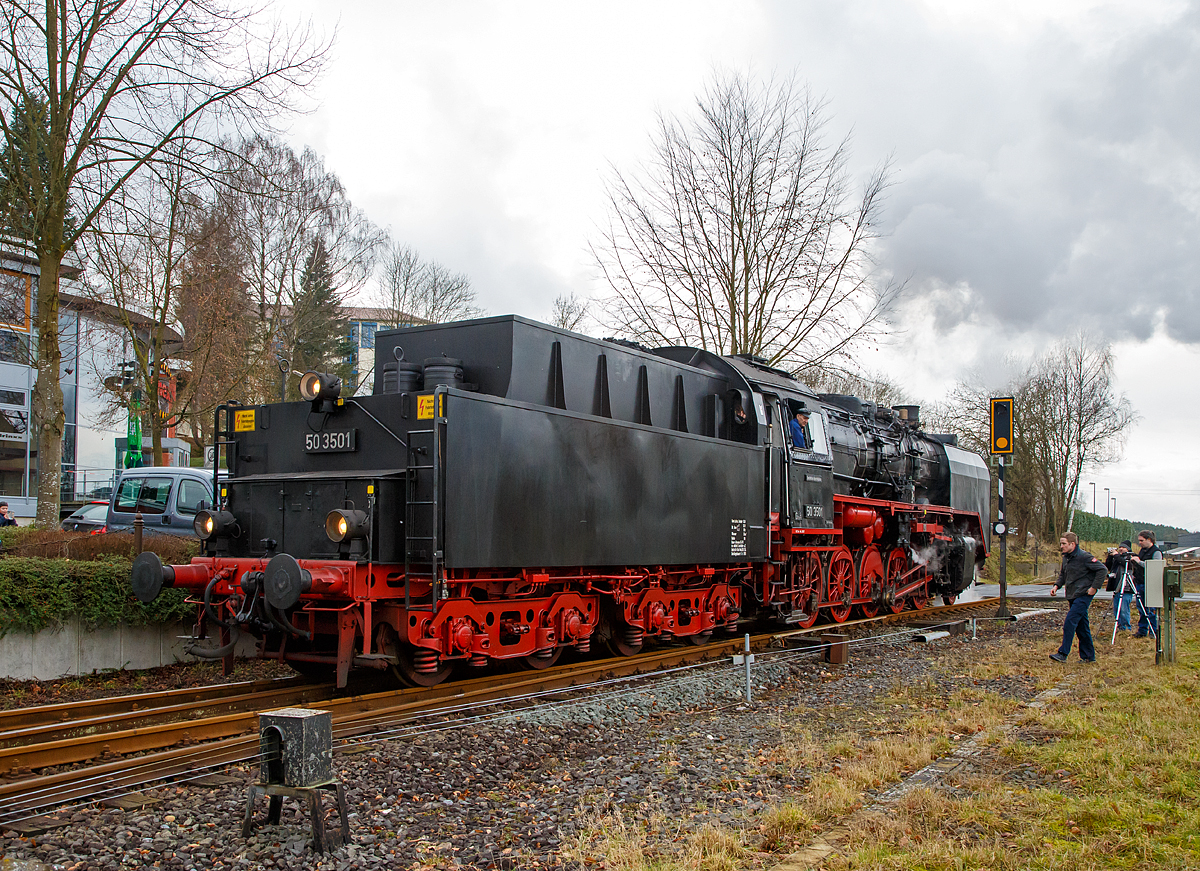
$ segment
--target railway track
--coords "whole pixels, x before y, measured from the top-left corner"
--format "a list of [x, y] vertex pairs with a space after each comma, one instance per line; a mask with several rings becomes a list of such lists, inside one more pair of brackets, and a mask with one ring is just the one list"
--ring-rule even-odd
[[[735, 637], [701, 646], [672, 647], [631, 656], [561, 665], [543, 670], [474, 678], [431, 687], [334, 697], [331, 685], [288, 680], [229, 685], [56, 705], [0, 713], [0, 805], [0, 826], [7, 826], [53, 806], [113, 798], [150, 783], [173, 779], [195, 779], [214, 769], [254, 760], [258, 754], [257, 712], [274, 708], [315, 703], [332, 712], [335, 747], [371, 742], [370, 733], [428, 717], [500, 702], [528, 700], [595, 683], [727, 658], [743, 649], [744, 638]], [[790, 637], [899, 623], [991, 615], [998, 600], [990, 599], [751, 637], [752, 650], [763, 650]], [[82, 707], [83, 717], [70, 717]], [[91, 761], [84, 767], [64, 767]]]

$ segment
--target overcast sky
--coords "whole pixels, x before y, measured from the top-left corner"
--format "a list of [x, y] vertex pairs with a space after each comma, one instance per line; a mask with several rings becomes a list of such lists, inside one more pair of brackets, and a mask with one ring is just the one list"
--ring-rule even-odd
[[1190, 383], [1200, 368], [1200, 119], [1192, 96], [1200, 92], [1200, 11], [1185, 2], [826, 0], [819, 2], [446, 2], [280, 0], [275, 11], [286, 20], [305, 18], [336, 38], [328, 71], [312, 98], [313, 111], [290, 124], [290, 142], [319, 152], [369, 217], [424, 254], [469, 275], [485, 310], [548, 319], [557, 294], [602, 295], [587, 247], [606, 215], [602, 185], [612, 165], [628, 172], [649, 157], [655, 113], [686, 114], [715, 70], [796, 77], [828, 101], [832, 135], [852, 134], [852, 169], [860, 177], [889, 157], [895, 166], [878, 258], [881, 271], [909, 282], [891, 343], [862, 353], [863, 367], [885, 373], [920, 401], [936, 401], [967, 372], [1002, 382], [1008, 355], [1031, 354], [1082, 328], [1115, 343], [1119, 382], [1141, 416], [1120, 464], [1093, 472], [1102, 515], [1105, 486], [1117, 497], [1118, 516], [1200, 529], [1200, 409]]

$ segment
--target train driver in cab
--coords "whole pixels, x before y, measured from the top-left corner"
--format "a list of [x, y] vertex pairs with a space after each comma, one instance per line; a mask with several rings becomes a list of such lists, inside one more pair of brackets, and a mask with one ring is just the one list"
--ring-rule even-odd
[[807, 428], [809, 414], [807, 408], [802, 405], [797, 408], [794, 416], [790, 423], [791, 436], [794, 447], [799, 450], [811, 450], [811, 445]]

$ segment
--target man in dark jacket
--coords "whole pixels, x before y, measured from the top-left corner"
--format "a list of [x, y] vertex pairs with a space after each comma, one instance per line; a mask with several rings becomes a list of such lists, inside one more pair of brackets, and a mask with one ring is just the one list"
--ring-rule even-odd
[[1097, 559], [1078, 547], [1078, 538], [1073, 532], [1067, 532], [1060, 539], [1060, 550], [1062, 554], [1062, 565], [1058, 579], [1051, 589], [1051, 596], [1056, 595], [1058, 588], [1062, 587], [1070, 606], [1064, 625], [1063, 641], [1058, 651], [1049, 656], [1055, 662], [1066, 662], [1071, 649], [1074, 637], [1078, 635], [1080, 659], [1086, 662], [1095, 662], [1095, 651], [1088, 618], [1088, 609], [1106, 574], [1105, 566]]
[[1146, 637], [1151, 629], [1157, 637], [1158, 629], [1156, 609], [1150, 609], [1145, 606], [1145, 584], [1144, 563], [1150, 560], [1165, 559], [1162, 551], [1157, 547], [1155, 533], [1150, 530], [1144, 530], [1138, 533], [1137, 541], [1140, 549], [1137, 556], [1131, 558], [1139, 570], [1135, 576], [1135, 582], [1140, 608], [1140, 614], [1137, 631], [1134, 637]]

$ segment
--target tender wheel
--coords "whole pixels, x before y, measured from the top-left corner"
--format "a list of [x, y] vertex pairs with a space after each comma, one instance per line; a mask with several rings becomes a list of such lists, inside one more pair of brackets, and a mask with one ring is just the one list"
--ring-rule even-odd
[[[883, 581], [884, 573], [882, 558], [878, 548], [870, 545], [859, 553], [856, 573], [857, 581], [857, 598], [871, 598], [876, 588], [883, 589], [884, 585]], [[874, 601], [858, 605], [863, 616], [867, 618], [873, 618], [879, 613], [880, 607], [878, 603]]]
[[708, 643], [712, 637], [712, 630], [708, 631], [686, 636], [683, 636], [688, 642], [696, 646], [702, 646]]
[[397, 658], [397, 663], [391, 670], [393, 677], [401, 684], [412, 687], [430, 687], [439, 684], [449, 676], [453, 669], [453, 663], [442, 663], [435, 652], [424, 649], [412, 648], [405, 644], [400, 644], [395, 632], [389, 624], [382, 623], [377, 626], [375, 637], [375, 650]]
[[795, 595], [793, 601], [793, 608], [802, 611], [806, 616], [795, 625], [806, 629], [814, 626], [818, 618], [823, 584], [822, 571], [819, 557], [813, 553], [805, 553], [800, 559], [795, 568], [794, 581]]
[[[890, 552], [888, 557], [885, 589], [893, 591], [898, 588], [900, 579], [910, 568], [908, 556], [904, 549], [897, 547]], [[890, 607], [891, 611], [896, 614], [902, 613], [906, 606], [906, 599], [893, 600]]]
[[629, 625], [613, 627], [612, 633], [607, 640], [607, 645], [612, 653], [619, 656], [633, 656], [640, 652], [644, 643], [644, 633], [640, 628]]
[[548, 668], [554, 665], [561, 658], [564, 648], [560, 646], [556, 647], [545, 656], [537, 654], [532, 654], [525, 657], [526, 664], [531, 668], [539, 670]]
[[953, 594], [951, 595], [943, 595], [942, 598], [943, 603], [948, 606], [952, 605], [956, 602], [957, 598], [957, 594]]
[[852, 607], [849, 603], [855, 575], [852, 556], [846, 547], [835, 552], [830, 560], [827, 587], [827, 598], [829, 602], [829, 614], [836, 623], [845, 622], [850, 615]]
[[421, 648], [406, 649], [399, 651], [396, 670], [401, 681], [412, 687], [431, 687], [439, 684], [449, 677], [455, 664], [441, 661], [440, 656], [434, 652]]

